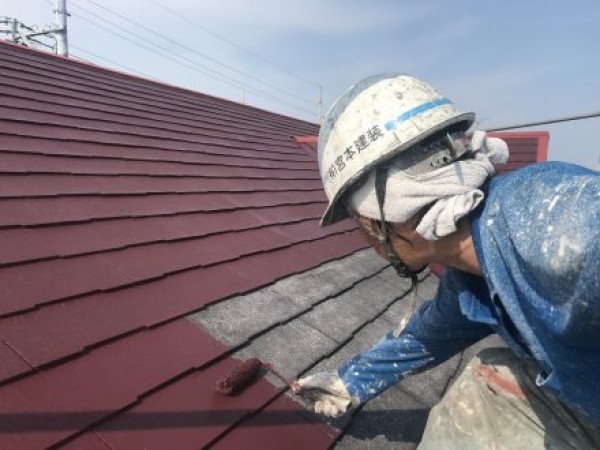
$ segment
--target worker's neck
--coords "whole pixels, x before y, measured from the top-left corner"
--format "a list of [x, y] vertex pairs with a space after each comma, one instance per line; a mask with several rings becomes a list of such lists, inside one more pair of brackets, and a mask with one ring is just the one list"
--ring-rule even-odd
[[433, 262], [456, 268], [463, 271], [478, 275], [482, 275], [480, 265], [475, 251], [468, 221], [464, 219], [458, 223], [458, 228], [456, 232], [437, 241], [433, 241], [434, 253]]

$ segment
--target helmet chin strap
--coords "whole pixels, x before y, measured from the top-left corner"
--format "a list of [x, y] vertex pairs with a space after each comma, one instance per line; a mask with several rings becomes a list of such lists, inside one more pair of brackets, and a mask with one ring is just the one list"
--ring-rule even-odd
[[413, 271], [406, 265], [392, 247], [388, 225], [385, 219], [384, 208], [388, 170], [388, 166], [382, 165], [376, 169], [375, 183], [376, 193], [381, 219], [381, 229], [382, 237], [381, 242], [384, 247], [388, 259], [398, 275], [403, 278], [410, 278], [412, 283], [412, 290], [417, 286], [417, 275], [424, 270], [426, 266], [419, 270]]

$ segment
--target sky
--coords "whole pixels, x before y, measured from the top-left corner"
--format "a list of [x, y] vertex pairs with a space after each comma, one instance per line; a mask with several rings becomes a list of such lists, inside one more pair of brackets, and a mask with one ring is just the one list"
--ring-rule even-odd
[[[600, 0], [542, 1], [418, 0], [301, 0], [68, 0], [70, 54], [104, 66], [314, 122], [319, 118], [318, 102], [321, 90], [324, 110], [352, 84], [370, 75], [386, 72], [409, 73], [432, 83], [463, 110], [476, 111], [480, 129], [600, 111]], [[549, 158], [594, 167], [600, 163], [600, 118], [524, 129], [550, 131]], [[14, 17], [28, 25], [43, 25], [54, 23], [53, 0], [0, 0], [0, 16]]]

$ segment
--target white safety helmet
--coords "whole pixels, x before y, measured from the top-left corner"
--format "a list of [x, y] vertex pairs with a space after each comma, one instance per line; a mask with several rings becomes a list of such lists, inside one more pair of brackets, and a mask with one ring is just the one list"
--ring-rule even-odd
[[344, 195], [352, 185], [376, 166], [396, 156], [395, 165], [400, 157], [409, 174], [423, 173], [450, 163], [462, 155], [467, 150], [462, 147], [458, 153], [453, 145], [438, 147], [432, 146], [419, 148], [418, 143], [433, 135], [445, 130], [449, 132], [466, 131], [476, 119], [474, 113], [461, 113], [451, 101], [430, 85], [411, 75], [375, 75], [359, 82], [337, 99], [327, 114], [319, 134], [318, 147], [319, 169], [329, 204], [321, 220], [321, 225], [325, 226], [349, 217], [342, 200]]

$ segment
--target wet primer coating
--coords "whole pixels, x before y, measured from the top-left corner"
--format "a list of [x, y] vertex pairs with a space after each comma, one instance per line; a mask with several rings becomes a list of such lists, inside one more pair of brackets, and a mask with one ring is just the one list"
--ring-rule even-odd
[[339, 372], [351, 395], [366, 401], [413, 372], [434, 366], [493, 332], [497, 332], [518, 355], [537, 360], [541, 371], [536, 383], [600, 424], [600, 173], [570, 164], [553, 162], [534, 165], [493, 179], [487, 189], [487, 198], [483, 206], [471, 216], [471, 228], [475, 247], [484, 275], [484, 279], [449, 268], [441, 281], [436, 297], [422, 306], [399, 337], [389, 333], [369, 351], [355, 357], [340, 367]]
[[240, 363], [223, 378], [217, 382], [216, 391], [221, 394], [226, 395], [236, 395], [242, 391], [254, 381], [258, 376], [263, 367], [262, 362], [257, 358], [251, 358]]

